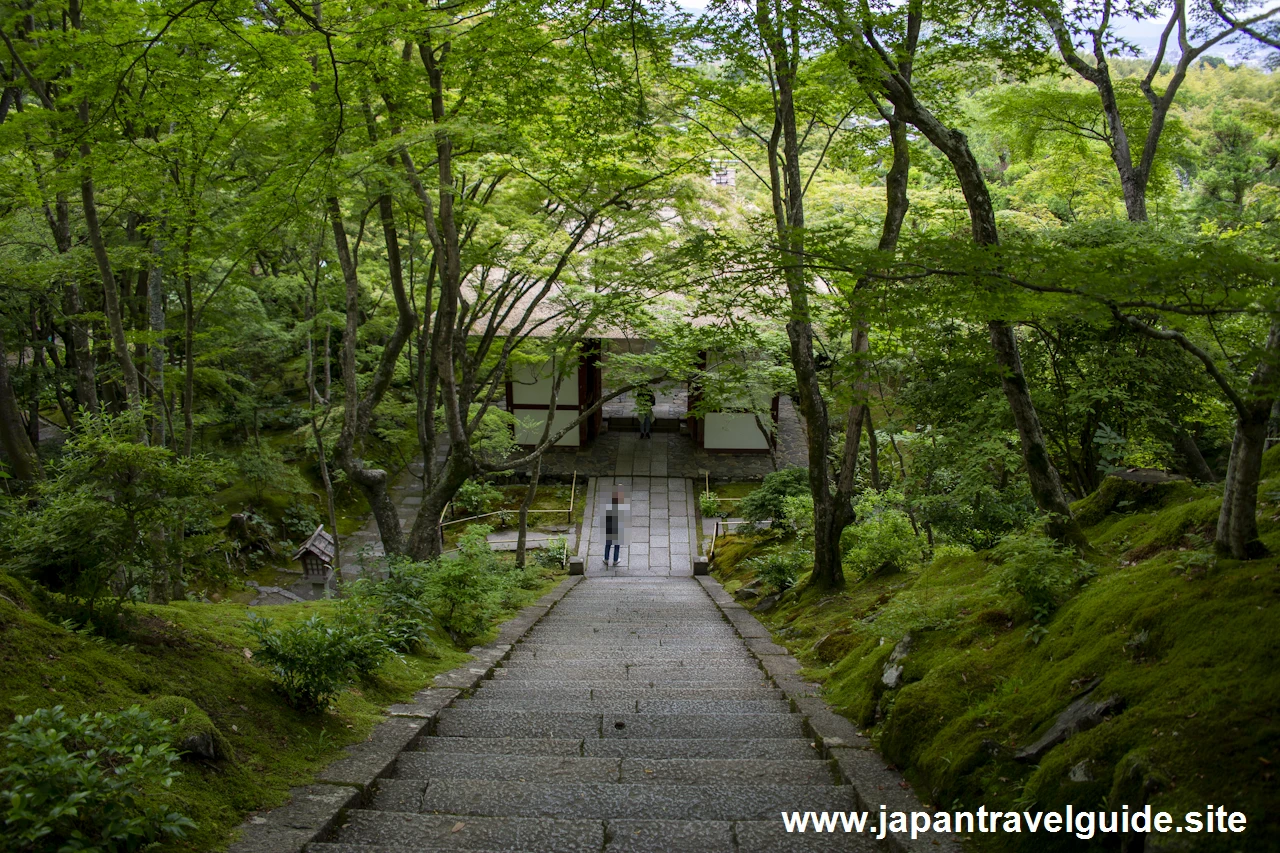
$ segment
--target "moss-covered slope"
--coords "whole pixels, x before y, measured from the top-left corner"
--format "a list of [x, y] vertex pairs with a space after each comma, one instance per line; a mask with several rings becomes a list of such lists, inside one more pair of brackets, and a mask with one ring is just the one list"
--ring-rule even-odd
[[[1220, 496], [1182, 483], [1160, 495], [1096, 495], [1085, 506], [1095, 572], [1039, 631], [1019, 597], [998, 591], [1000, 568], [989, 553], [940, 556], [918, 571], [857, 583], [834, 597], [798, 588], [762, 618], [824, 684], [828, 700], [872, 735], [887, 759], [902, 768], [923, 798], [937, 807], [1040, 808], [1151, 805], [1179, 816], [1210, 803], [1246, 813], [1251, 827], [1245, 835], [1149, 838], [1147, 849], [1280, 850], [1280, 787], [1273, 776], [1280, 761], [1280, 624], [1280, 558], [1241, 562], [1215, 558], [1209, 544]], [[1040, 737], [1075, 697], [1092, 687], [1091, 698], [1118, 697], [1120, 710], [1032, 760], [1018, 760], [1017, 753]], [[1268, 454], [1269, 479], [1260, 490], [1263, 539], [1275, 555], [1280, 547], [1280, 450]], [[975, 849], [1082, 849], [1084, 841], [1043, 834], [973, 838]], [[752, 581], [744, 557], [752, 553], [751, 542], [740, 538], [719, 552], [717, 573], [731, 591]], [[912, 641], [898, 686], [888, 687], [882, 675], [894, 647], [908, 633]]]
[[[244, 628], [248, 610], [242, 605], [185, 603], [132, 607], [126, 634], [118, 643], [75, 633], [41, 614], [38, 599], [0, 569], [0, 729], [17, 714], [61, 704], [73, 714], [118, 710], [137, 704], [176, 722], [179, 739], [207, 731], [213, 759], [191, 754], [179, 766], [183, 772], [169, 793], [173, 808], [194, 820], [199, 827], [184, 840], [166, 845], [160, 850], [209, 851], [225, 849], [233, 831], [249, 812], [282, 804], [290, 787], [307, 783], [347, 745], [365, 738], [390, 704], [406, 701], [435, 674], [461, 664], [467, 656], [440, 635], [431, 653], [390, 658], [373, 676], [345, 691], [331, 711], [318, 715], [294, 712], [274, 689], [265, 670], [248, 659], [254, 643]], [[332, 602], [319, 601], [270, 608], [270, 615], [281, 624], [331, 610]], [[543, 588], [523, 593], [521, 603], [532, 600], [558, 579], [547, 579]], [[230, 748], [229, 757], [217, 756], [222, 748]]]

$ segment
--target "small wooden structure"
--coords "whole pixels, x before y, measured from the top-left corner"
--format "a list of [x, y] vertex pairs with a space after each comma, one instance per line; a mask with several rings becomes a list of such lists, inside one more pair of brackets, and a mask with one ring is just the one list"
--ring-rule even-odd
[[336, 543], [334, 537], [325, 530], [322, 523], [301, 546], [292, 558], [301, 562], [303, 567], [304, 580], [309, 580], [314, 584], [326, 586], [332, 572], [330, 568], [336, 553]]

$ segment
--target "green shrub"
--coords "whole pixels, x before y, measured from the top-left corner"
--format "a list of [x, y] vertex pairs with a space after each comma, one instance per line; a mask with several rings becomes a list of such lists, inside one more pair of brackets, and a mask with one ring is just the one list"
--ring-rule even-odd
[[544, 548], [536, 550], [534, 558], [536, 565], [545, 569], [559, 569], [564, 566], [569, 555], [567, 540], [562, 536], [549, 540]]
[[150, 597], [180, 598], [188, 574], [210, 569], [217, 572], [223, 560], [206, 520], [216, 512], [211, 497], [223, 479], [223, 467], [199, 457], [181, 457], [168, 448], [140, 444], [135, 437], [145, 426], [139, 414], [87, 416], [65, 444], [63, 455], [34, 493], [28, 507], [2, 535], [0, 560], [51, 590], [62, 593], [79, 606], [86, 620], [102, 627], [113, 627], [126, 603]]
[[781, 593], [794, 586], [804, 563], [804, 554], [796, 549], [791, 551], [776, 552], [746, 561], [754, 570], [758, 578], [775, 591]]
[[784, 498], [806, 495], [810, 493], [808, 470], [804, 468], [791, 468], [766, 475], [760, 486], [748, 494], [739, 504], [739, 511], [745, 520], [758, 523], [770, 519], [781, 519], [785, 517]]
[[783, 499], [783, 517], [795, 532], [798, 541], [807, 548], [812, 546], [814, 530], [814, 508], [812, 496], [807, 493], [799, 496], [789, 496]]
[[301, 499], [294, 499], [286, 508], [281, 518], [280, 527], [284, 534], [291, 540], [295, 542], [300, 542], [310, 536], [322, 522], [322, 517], [314, 502]]
[[270, 491], [290, 493], [297, 493], [303, 491], [306, 485], [295, 469], [286, 464], [280, 451], [269, 444], [257, 443], [245, 448], [235, 459], [235, 466], [241, 480], [252, 489], [256, 500], [260, 506], [264, 501], [266, 493]]
[[709, 491], [705, 491], [699, 495], [699, 506], [700, 512], [703, 518], [715, 518], [721, 515], [719, 500], [715, 493]]
[[1002, 565], [996, 584], [1001, 592], [1018, 594], [1028, 606], [1035, 622], [1044, 623], [1067, 597], [1078, 581], [1092, 574], [1092, 567], [1071, 549], [1062, 547], [1047, 537], [1035, 532], [1027, 532], [1006, 536], [992, 551], [992, 555]]
[[181, 814], [167, 811], [156, 794], [167, 788], [179, 774], [170, 767], [179, 757], [168, 742], [172, 733], [170, 725], [135, 706], [115, 714], [103, 713], [71, 717], [59, 706], [18, 716], [3, 735], [4, 747], [0, 764], [0, 806], [3, 810], [5, 849], [33, 853], [75, 851], [106, 853], [138, 850], [163, 838], [179, 838], [195, 824]]
[[429, 586], [429, 593], [434, 611], [440, 619], [442, 625], [456, 637], [472, 637], [485, 628], [505, 584], [497, 560], [485, 538], [491, 529], [486, 526], [471, 527], [460, 539], [458, 555], [442, 557], [432, 564]]
[[899, 493], [867, 491], [854, 508], [859, 522], [846, 528], [841, 537], [845, 573], [860, 579], [899, 572], [920, 561], [923, 555], [922, 544], [905, 512], [901, 509], [902, 497]]
[[363, 623], [368, 629], [380, 634], [389, 648], [398, 652], [410, 652], [431, 646], [428, 631], [435, 621], [429, 602], [431, 570], [430, 564], [415, 562], [405, 559], [387, 559], [386, 564], [388, 574], [385, 580], [362, 578], [343, 585], [344, 598], [339, 602], [339, 613], [352, 623]]
[[258, 640], [259, 648], [253, 658], [268, 668], [290, 705], [302, 711], [318, 711], [327, 708], [358, 674], [368, 673], [377, 666], [389, 651], [384, 638], [375, 631], [362, 629], [361, 623], [344, 619], [332, 625], [315, 614], [306, 621], [275, 629], [270, 618], [252, 614], [247, 629]]
[[503, 498], [502, 492], [486, 481], [466, 480], [453, 496], [454, 507], [463, 514], [470, 516], [478, 515], [492, 511]]
[[911, 479], [904, 488], [920, 523], [931, 527], [937, 538], [969, 545], [977, 551], [993, 547], [1003, 535], [1025, 528], [1035, 520], [1037, 512], [1026, 477], [1012, 476], [1022, 464], [1021, 456], [1004, 436], [994, 435], [980, 441], [971, 435], [931, 431], [931, 440], [916, 442], [912, 446]]

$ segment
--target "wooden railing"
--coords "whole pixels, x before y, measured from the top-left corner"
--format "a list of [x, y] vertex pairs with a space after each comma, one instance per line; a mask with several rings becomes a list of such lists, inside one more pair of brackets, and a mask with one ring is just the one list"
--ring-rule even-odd
[[721, 529], [722, 524], [726, 529], [726, 536], [730, 525], [750, 524], [750, 522], [743, 520], [730, 521], [723, 519], [717, 519], [713, 532], [713, 539], [709, 549], [708, 558], [709, 563], [714, 558], [715, 549]]
[[[444, 542], [444, 528], [451, 525], [476, 521], [495, 516], [508, 516], [514, 512], [518, 514], [519, 510], [501, 510], [458, 519], [443, 520], [451, 507], [451, 501], [443, 508], [438, 524], [439, 537], [442, 546]], [[530, 509], [525, 512], [530, 513], [555, 514], [566, 513], [566, 522], [572, 526], [576, 494], [576, 469], [572, 477], [569, 507], [565, 510], [559, 509]], [[444, 550], [440, 553], [451, 553], [459, 550], [455, 549]]]

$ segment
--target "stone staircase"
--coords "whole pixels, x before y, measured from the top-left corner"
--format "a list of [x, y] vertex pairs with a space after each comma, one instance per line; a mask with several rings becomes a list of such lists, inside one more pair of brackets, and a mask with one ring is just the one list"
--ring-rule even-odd
[[472, 695], [441, 711], [433, 732], [416, 740], [397, 760], [392, 774], [377, 783], [368, 808], [350, 811], [332, 841], [309, 844], [308, 853], [429, 853], [435, 850], [639, 853], [694, 851], [701, 853], [880, 850], [868, 835], [786, 833], [780, 812], [857, 809], [855, 793], [806, 738], [801, 721], [697, 581], [683, 578], [589, 578], [576, 585]]

